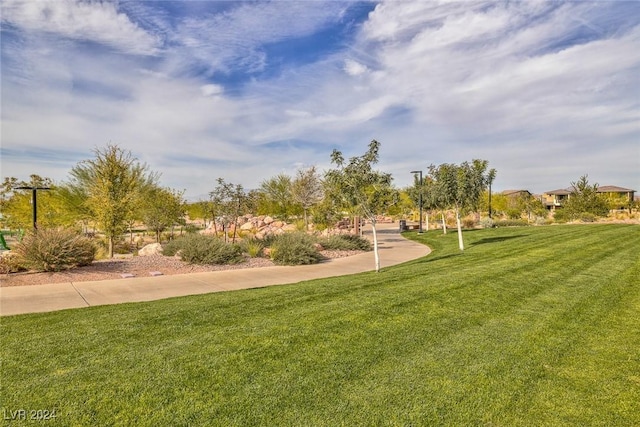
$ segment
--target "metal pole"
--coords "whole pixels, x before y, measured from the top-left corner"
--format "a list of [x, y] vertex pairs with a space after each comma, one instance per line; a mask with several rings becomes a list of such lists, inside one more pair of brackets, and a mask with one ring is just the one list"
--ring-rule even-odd
[[418, 173], [419, 175], [419, 183], [420, 187], [419, 196], [419, 229], [418, 233], [421, 234], [423, 233], [422, 219], [423, 207], [422, 193], [423, 191], [423, 181], [422, 172], [421, 170], [419, 171], [411, 171], [411, 173]]
[[37, 230], [37, 189], [34, 187], [32, 190], [32, 194], [33, 214], [33, 224], [34, 230]]
[[489, 218], [492, 218], [492, 213], [491, 198], [492, 194], [491, 187], [491, 181], [489, 181], [489, 213], [488, 211]]
[[20, 187], [14, 187], [15, 190], [32, 190], [32, 202], [33, 208], [32, 206], [33, 226], [34, 230], [37, 230], [37, 190], [48, 190], [52, 189], [48, 187], [26, 186], [22, 186]]

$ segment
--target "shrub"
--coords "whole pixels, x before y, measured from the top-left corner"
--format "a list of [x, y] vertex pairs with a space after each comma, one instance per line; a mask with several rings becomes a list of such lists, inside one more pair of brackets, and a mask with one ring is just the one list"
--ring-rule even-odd
[[546, 225], [550, 223], [549, 219], [544, 217], [538, 216], [535, 217], [534, 224], [537, 225]]
[[462, 227], [466, 229], [470, 229], [475, 228], [476, 223], [474, 219], [468, 218], [464, 218], [462, 221]]
[[318, 263], [322, 258], [314, 246], [316, 240], [305, 233], [295, 232], [293, 233], [286, 233], [275, 237], [271, 246], [271, 250], [270, 255], [272, 260], [279, 265], [302, 265]]
[[185, 233], [189, 234], [190, 233], [197, 233], [200, 229], [201, 228], [194, 224], [186, 224], [184, 228]]
[[527, 226], [529, 225], [527, 221], [525, 220], [520, 220], [509, 219], [505, 220], [495, 221], [495, 227], [512, 227], [523, 226]]
[[97, 248], [91, 240], [68, 229], [43, 229], [29, 234], [16, 246], [15, 251], [19, 259], [20, 264], [26, 268], [39, 271], [58, 271], [91, 264], [95, 258]]
[[553, 216], [554, 221], [558, 223], [564, 223], [570, 220], [570, 213], [563, 209], [556, 209]]
[[493, 228], [495, 225], [495, 223], [493, 219], [489, 217], [484, 217], [480, 219], [480, 226], [483, 228]]
[[243, 252], [248, 254], [252, 258], [261, 257], [264, 247], [264, 243], [257, 239], [253, 238], [249, 238], [244, 240], [239, 244]]
[[356, 235], [334, 235], [324, 239], [320, 239], [319, 242], [325, 249], [334, 250], [359, 250], [368, 251], [372, 249], [371, 244], [368, 240]]
[[518, 209], [512, 208], [513, 209], [508, 209], [506, 210], [506, 214], [509, 219], [520, 219], [522, 215], [522, 211]]
[[595, 214], [588, 212], [581, 212], [579, 216], [580, 221], [584, 222], [589, 223], [595, 222], [597, 217], [596, 216]]
[[9, 251], [1, 254], [0, 257], [0, 274], [6, 274], [20, 271], [25, 269], [21, 264], [19, 257], [13, 251]]
[[163, 254], [167, 256], [172, 256], [178, 253], [183, 261], [193, 264], [235, 264], [243, 261], [242, 252], [239, 246], [235, 244], [226, 243], [219, 238], [200, 234], [190, 233], [173, 240], [163, 247]]

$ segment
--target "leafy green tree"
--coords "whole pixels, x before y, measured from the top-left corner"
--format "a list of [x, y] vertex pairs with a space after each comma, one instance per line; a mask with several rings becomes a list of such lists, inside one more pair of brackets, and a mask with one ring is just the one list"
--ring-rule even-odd
[[37, 207], [37, 222], [39, 227], [48, 228], [60, 226], [73, 225], [74, 219], [65, 208], [59, 193], [59, 189], [50, 178], [44, 178], [33, 173], [28, 181], [20, 181], [14, 177], [5, 177], [3, 182], [0, 186], [0, 212], [3, 226], [13, 229], [30, 229], [33, 225], [33, 209], [32, 200], [33, 194], [32, 190], [16, 189], [16, 187], [27, 187], [48, 188], [47, 192], [38, 190], [36, 199]]
[[216, 219], [222, 223], [225, 237], [225, 241], [227, 241], [228, 236], [226, 231], [230, 228], [231, 224], [235, 224], [233, 236], [233, 242], [235, 243], [237, 223], [237, 219], [241, 214], [243, 207], [243, 202], [245, 198], [245, 193], [242, 185], [235, 185], [231, 183], [227, 183], [223, 178], [218, 178], [217, 185], [210, 194], [211, 201], [214, 214], [214, 228], [217, 234]]
[[262, 182], [260, 188], [261, 197], [260, 212], [271, 215], [275, 215], [286, 222], [294, 212], [294, 207], [292, 191], [292, 181], [291, 177], [285, 174], [280, 174]]
[[211, 205], [211, 201], [200, 200], [193, 203], [187, 203], [185, 207], [186, 212], [190, 220], [195, 221], [193, 220], [202, 219], [204, 224], [205, 229], [206, 228], [208, 219], [211, 218], [211, 213], [212, 209]]
[[95, 158], [79, 162], [70, 172], [71, 178], [65, 185], [69, 194], [74, 194], [82, 200], [82, 209], [89, 213], [95, 220], [99, 228], [105, 235], [108, 241], [108, 256], [113, 257], [115, 239], [124, 231], [127, 220], [133, 216], [135, 211], [139, 206], [141, 191], [157, 182], [158, 176], [148, 172], [148, 167], [138, 162], [131, 152], [111, 144], [102, 149], [94, 149]]
[[315, 166], [310, 166], [312, 167], [298, 170], [296, 176], [291, 185], [291, 194], [294, 201], [302, 207], [304, 214], [304, 219], [305, 229], [308, 229], [308, 213], [309, 209], [316, 205], [322, 200], [323, 192], [322, 183]]
[[183, 197], [184, 192], [180, 192], [169, 188], [164, 188], [153, 186], [145, 191], [141, 207], [142, 219], [147, 228], [155, 232], [156, 238], [156, 242], [160, 243], [161, 233], [168, 228], [178, 224], [184, 223], [185, 207], [185, 203]]
[[388, 211], [389, 207], [396, 203], [398, 198], [398, 192], [391, 185], [392, 179], [391, 175], [374, 170], [373, 166], [378, 162], [380, 143], [373, 139], [369, 145], [366, 153], [359, 157], [351, 157], [347, 163], [340, 151], [334, 150], [331, 155], [331, 163], [337, 167], [326, 172], [324, 180], [328, 183], [329, 191], [328, 196], [336, 200], [337, 205], [353, 214], [358, 215], [371, 222], [374, 242], [375, 269], [379, 272], [380, 266], [376, 225], [378, 216]]
[[464, 244], [460, 219], [462, 214], [473, 210], [477, 211], [479, 207], [481, 196], [488, 182], [488, 176], [486, 172], [488, 161], [475, 159], [470, 163], [466, 161], [459, 165], [451, 164], [442, 164], [438, 167], [432, 166], [429, 169], [430, 178], [434, 181], [437, 195], [438, 204], [443, 207], [454, 209], [455, 213], [458, 232], [459, 249], [464, 251]]
[[[419, 208], [420, 195], [422, 195], [422, 206], [425, 217], [425, 230], [429, 230], [429, 219], [432, 212], [440, 207], [438, 190], [431, 176], [425, 176], [422, 181], [422, 186], [420, 186], [420, 181], [418, 176], [414, 176], [414, 185], [408, 188], [407, 191], [416, 208]], [[443, 229], [446, 234], [446, 225], [444, 222], [444, 214], [443, 216]]]
[[606, 199], [598, 193], [598, 184], [589, 185], [588, 176], [584, 175], [576, 182], [571, 182], [571, 192], [567, 200], [563, 205], [563, 209], [569, 219], [575, 219], [580, 217], [584, 213], [592, 214], [596, 217], [608, 216], [609, 208]]

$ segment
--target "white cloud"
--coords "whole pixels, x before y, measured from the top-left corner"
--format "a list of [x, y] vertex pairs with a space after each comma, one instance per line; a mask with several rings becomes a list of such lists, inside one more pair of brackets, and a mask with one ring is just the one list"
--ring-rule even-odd
[[[536, 192], [564, 186], [586, 173], [597, 182], [639, 189], [638, 107], [640, 26], [627, 24], [623, 30], [607, 28], [607, 3], [572, 2], [568, 3], [533, 2], [495, 3], [392, 1], [378, 5], [357, 34], [339, 51], [310, 64], [285, 66], [282, 75], [257, 78], [234, 90], [192, 72], [194, 65], [208, 73], [258, 70], [268, 61], [262, 45], [308, 35], [339, 19], [341, 7], [337, 2], [300, 2], [250, 3], [224, 12], [167, 21], [150, 15], [146, 20], [162, 30], [172, 48], [162, 50], [152, 62], [134, 55], [92, 54], [54, 38], [31, 40], [31, 29], [23, 39], [3, 45], [3, 67], [2, 132], [3, 150], [53, 148], [90, 158], [92, 148], [112, 141], [129, 149], [161, 174], [165, 185], [187, 190], [189, 196], [208, 193], [218, 176], [253, 189], [264, 179], [284, 171], [294, 172], [297, 164], [315, 164], [326, 168], [331, 150], [338, 147], [348, 156], [363, 153], [372, 137], [382, 141], [380, 168], [393, 173], [399, 186], [411, 182], [409, 171], [439, 163], [484, 158], [499, 171], [495, 189], [522, 187]], [[132, 53], [131, 40], [149, 40], [142, 51], [153, 51], [157, 37], [140, 31], [130, 20], [122, 39], [91, 39]], [[52, 172], [52, 162], [7, 161], [3, 156], [3, 175]], [[94, 33], [74, 25], [56, 31], [68, 38], [82, 38]], [[113, 29], [118, 13], [111, 4], [95, 7], [101, 14]], [[58, 179], [75, 164], [77, 156], [56, 159]], [[153, 8], [145, 3], [142, 15]]]
[[209, 84], [201, 86], [202, 95], [207, 96], [221, 95], [224, 91], [224, 87], [220, 85], [214, 84]]
[[368, 67], [358, 62], [351, 59], [345, 59], [344, 71], [349, 75], [354, 76], [358, 76], [365, 73], [369, 71]]
[[150, 55], [158, 53], [159, 39], [147, 33], [130, 20], [124, 13], [119, 13], [116, 8], [117, 3], [111, 2], [88, 2], [72, 0], [7, 0], [2, 2], [2, 21], [30, 31], [54, 33], [72, 39], [95, 41], [110, 46], [127, 53]]

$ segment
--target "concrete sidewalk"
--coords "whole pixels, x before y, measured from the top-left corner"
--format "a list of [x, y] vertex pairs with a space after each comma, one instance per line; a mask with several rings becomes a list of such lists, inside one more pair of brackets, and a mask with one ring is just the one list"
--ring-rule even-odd
[[[373, 251], [349, 257], [334, 259], [314, 265], [300, 266], [280, 266], [163, 276], [154, 276], [109, 280], [0, 288], [0, 316], [50, 311], [118, 303], [149, 301], [173, 297], [254, 288], [276, 285], [296, 283], [301, 281], [359, 273], [375, 269]], [[397, 224], [379, 224], [377, 228], [381, 268], [391, 266], [427, 255], [431, 250], [427, 247], [407, 240], [400, 235]], [[366, 237], [371, 238], [370, 227], [367, 227]]]

